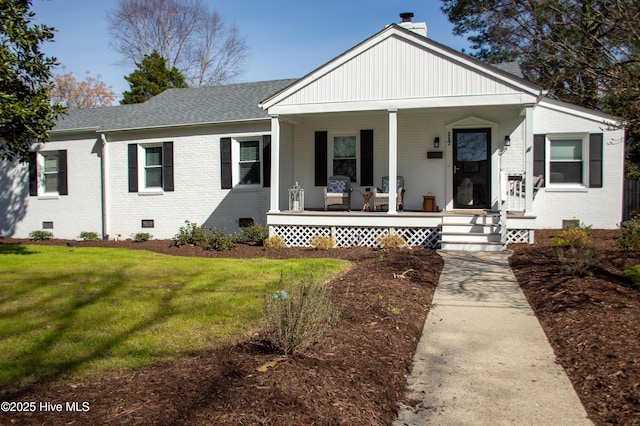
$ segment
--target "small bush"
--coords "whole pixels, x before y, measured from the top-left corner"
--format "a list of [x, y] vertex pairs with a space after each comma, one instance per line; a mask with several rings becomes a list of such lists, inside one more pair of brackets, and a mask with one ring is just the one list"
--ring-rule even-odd
[[269, 230], [268, 226], [259, 224], [254, 218], [253, 224], [247, 227], [241, 227], [239, 231], [243, 237], [260, 245], [264, 245], [264, 241], [268, 238]]
[[405, 239], [401, 236], [396, 234], [387, 234], [378, 238], [377, 244], [384, 249], [394, 249], [407, 247], [407, 243]]
[[267, 286], [264, 297], [264, 309], [266, 325], [266, 336], [273, 346], [285, 354], [302, 353], [312, 345], [320, 341], [337, 321], [340, 314], [340, 309], [334, 306], [330, 299], [330, 288], [322, 275], [309, 268], [303, 275], [295, 276], [292, 272], [286, 277], [283, 273], [277, 286]]
[[329, 250], [335, 247], [336, 243], [332, 237], [326, 236], [314, 235], [309, 241], [310, 246], [317, 250]]
[[51, 240], [53, 237], [53, 233], [48, 231], [38, 230], [29, 233], [29, 238], [33, 241], [42, 241]]
[[283, 237], [278, 235], [273, 236], [265, 239], [263, 243], [263, 247], [270, 249], [283, 249], [287, 247], [285, 241]]
[[594, 252], [591, 245], [591, 227], [580, 223], [576, 225], [569, 226], [561, 231], [552, 239], [552, 243], [557, 247], [558, 259], [570, 273], [582, 276], [587, 275], [590, 271], [594, 262]]
[[207, 238], [207, 231], [204, 225], [199, 226], [195, 223], [185, 220], [185, 226], [179, 227], [179, 231], [172, 239], [172, 245], [179, 247], [185, 245], [200, 246], [206, 242]]
[[149, 233], [144, 232], [140, 232], [135, 234], [132, 236], [134, 242], [146, 242], [152, 239], [154, 237]]
[[626, 272], [625, 273], [633, 282], [640, 291], [640, 265], [636, 265], [624, 271]]
[[95, 232], [91, 232], [84, 231], [82, 232], [81, 232], [79, 238], [86, 242], [93, 242], [100, 241], [100, 239], [97, 233]]
[[212, 227], [206, 234], [206, 239], [200, 246], [205, 250], [221, 251], [226, 250], [231, 250], [236, 248], [236, 243], [237, 239], [235, 236], [229, 235], [225, 233], [225, 228], [219, 231]]
[[640, 215], [635, 215], [631, 220], [625, 221], [621, 236], [618, 241], [621, 247], [626, 250], [635, 251], [640, 251]]

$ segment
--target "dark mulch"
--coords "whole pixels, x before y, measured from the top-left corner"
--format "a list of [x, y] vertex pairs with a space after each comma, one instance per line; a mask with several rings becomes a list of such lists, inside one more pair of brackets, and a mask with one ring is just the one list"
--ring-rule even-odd
[[[175, 255], [218, 257], [256, 257], [279, 258], [330, 256], [353, 261], [353, 269], [333, 282], [335, 298], [346, 301], [343, 317], [328, 339], [312, 348], [306, 356], [294, 356], [279, 362], [263, 374], [255, 368], [280, 357], [258, 335], [238, 345], [160, 365], [107, 374], [78, 381], [61, 380], [28, 388], [0, 390], [0, 401], [87, 401], [91, 405], [88, 413], [38, 413], [18, 415], [0, 414], [0, 423], [37, 424], [390, 424], [403, 393], [412, 358], [443, 262], [436, 252], [422, 249], [383, 252], [366, 248], [340, 249], [317, 251], [306, 249], [269, 250], [241, 243], [235, 251], [205, 252], [193, 247], [170, 248], [165, 240], [146, 243], [118, 242], [101, 242], [90, 245], [147, 249]], [[620, 250], [617, 244], [618, 231], [593, 231], [596, 248], [595, 266], [589, 275], [580, 278], [563, 269], [550, 240], [555, 231], [536, 231], [536, 245], [513, 245], [512, 268], [591, 418], [596, 425], [616, 424], [640, 426], [640, 293], [624, 275], [624, 269], [640, 262], [640, 255]], [[408, 268], [414, 269], [404, 278], [393, 277]]]
[[[90, 245], [152, 250], [173, 255], [241, 258], [254, 257], [280, 258], [303, 257], [340, 257], [354, 262], [351, 270], [332, 282], [335, 298], [345, 305], [340, 321], [326, 340], [316, 345], [304, 356], [294, 356], [280, 361], [263, 374], [255, 369], [280, 358], [259, 335], [237, 345], [164, 364], [102, 375], [77, 381], [62, 380], [21, 389], [0, 389], [0, 401], [46, 401], [63, 404], [68, 401], [87, 401], [91, 410], [87, 412], [0, 414], [0, 424], [115, 424], [119, 425], [228, 424], [274, 425], [327, 424], [390, 424], [397, 409], [397, 402], [403, 395], [414, 352], [427, 314], [443, 262], [435, 251], [426, 249], [386, 251], [360, 248], [319, 251], [304, 249], [269, 250], [241, 243], [235, 251], [207, 252], [192, 247], [170, 248], [167, 241], [152, 241], [145, 243], [119, 242], [77, 243], [79, 247]], [[42, 244], [61, 244], [63, 240]], [[396, 275], [409, 270], [402, 278]], [[23, 243], [27, 241], [3, 240]]]
[[640, 262], [640, 254], [621, 250], [618, 244], [619, 231], [597, 231], [593, 232], [593, 242], [596, 248], [594, 267], [588, 276], [580, 277], [569, 273], [558, 260], [556, 249], [550, 242], [555, 231], [537, 231], [535, 246], [518, 245], [510, 259], [511, 266], [521, 286], [553, 347], [559, 361], [568, 374], [591, 419], [597, 424], [640, 425], [640, 293], [625, 276], [624, 270]]

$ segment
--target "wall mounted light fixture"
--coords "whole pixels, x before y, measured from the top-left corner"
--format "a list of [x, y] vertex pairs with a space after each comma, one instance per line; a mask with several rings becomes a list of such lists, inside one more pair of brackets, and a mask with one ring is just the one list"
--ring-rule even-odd
[[504, 145], [508, 147], [509, 145], [510, 147], [511, 141], [510, 136], [508, 135], [506, 135], [504, 141]]
[[440, 144], [440, 139], [439, 137], [435, 137], [434, 140], [433, 144], [434, 148], [439, 148]]

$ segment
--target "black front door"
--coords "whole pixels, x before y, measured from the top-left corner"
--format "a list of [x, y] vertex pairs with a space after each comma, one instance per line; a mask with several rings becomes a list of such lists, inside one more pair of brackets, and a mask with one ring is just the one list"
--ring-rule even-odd
[[454, 186], [453, 190], [454, 200], [454, 208], [485, 209], [490, 208], [490, 172], [491, 168], [490, 159], [491, 137], [490, 129], [453, 129], [453, 158]]

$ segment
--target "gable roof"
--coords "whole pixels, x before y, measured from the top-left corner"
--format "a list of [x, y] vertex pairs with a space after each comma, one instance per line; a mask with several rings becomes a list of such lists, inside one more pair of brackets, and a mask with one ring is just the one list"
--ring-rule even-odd
[[55, 124], [54, 132], [86, 131], [91, 130], [103, 132], [183, 126], [187, 126], [268, 119], [268, 113], [258, 106], [260, 100], [284, 88], [296, 81], [295, 79], [287, 79], [248, 83], [242, 83], [219, 86], [179, 89], [169, 89], [141, 104], [125, 105], [86, 109], [73, 109]]
[[[325, 105], [318, 110], [327, 110], [327, 107], [348, 108], [347, 103], [380, 102], [379, 108], [392, 107], [381, 101], [398, 100], [441, 99], [482, 95], [512, 95], [512, 101], [520, 98], [532, 103], [542, 92], [542, 88], [524, 79], [517, 65], [512, 63], [492, 66], [397, 25], [391, 24], [381, 31], [303, 77], [292, 85], [264, 100], [260, 105], [266, 109], [277, 107], [274, 113], [290, 111], [293, 105], [305, 105], [311, 110], [310, 105]], [[356, 105], [365, 109], [367, 105]]]

